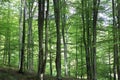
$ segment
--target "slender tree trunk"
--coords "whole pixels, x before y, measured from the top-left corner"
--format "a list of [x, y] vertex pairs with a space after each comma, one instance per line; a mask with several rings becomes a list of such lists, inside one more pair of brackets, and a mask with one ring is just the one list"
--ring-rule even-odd
[[[9, 26], [7, 30], [8, 36], [7, 34], [8, 40], [7, 39], [8, 43], [7, 48], [8, 56], [8, 66], [10, 66], [11, 59], [10, 46], [10, 37], [11, 31], [10, 33], [10, 29]], [[10, 20], [9, 22], [10, 16], [10, 9], [9, 11], [10, 7], [10, 3], [8, 3], [8, 16], [7, 23], [10, 24]]]
[[20, 64], [21, 58], [21, 54], [22, 42], [22, 27], [23, 29], [22, 24], [22, 18], [23, 12], [22, 7], [23, 1], [21, 0], [20, 3], [20, 7], [22, 8], [20, 8], [19, 21], [19, 67], [20, 69], [20, 65], [21, 63]]
[[45, 74], [45, 69], [47, 60], [48, 52], [48, 22], [49, 10], [49, 0], [47, 0], [47, 7], [46, 14], [45, 27], [45, 58], [43, 64], [43, 74]]
[[[52, 76], [53, 75], [53, 70], [52, 70], [52, 52], [50, 51], [50, 74]], [[50, 46], [51, 47], [51, 46]], [[51, 50], [51, 49], [50, 49]]]
[[[89, 38], [90, 37], [88, 37], [86, 41], [87, 34], [88, 36], [89, 36], [89, 34], [88, 35], [89, 32], [89, 28], [87, 27], [86, 29], [85, 20], [85, 14], [84, 16], [87, 2], [82, 0], [81, 4], [82, 2], [82, 16], [81, 14], [82, 18], [83, 30], [83, 42], [85, 47], [86, 57], [86, 61], [87, 75], [87, 79], [90, 80], [91, 80], [91, 74], [92, 76], [91, 71], [90, 60], [91, 62], [90, 57], [89, 49], [87, 41], [88, 39], [88, 43], [89, 42]], [[87, 28], [88, 30], [86, 30]], [[89, 22], [89, 21], [88, 20], [88, 22]]]
[[100, 2], [100, 0], [93, 0], [93, 46], [92, 44], [93, 50], [92, 49], [93, 53], [93, 80], [97, 80], [97, 76], [96, 67], [96, 38], [97, 34], [96, 30], [97, 22], [98, 10]]
[[43, 72], [42, 68], [43, 62], [43, 32], [44, 20], [44, 16], [45, 4], [45, 0], [38, 0], [38, 32], [39, 46], [39, 50], [38, 63], [38, 79], [43, 80]]
[[65, 37], [65, 33], [66, 21], [66, 12], [65, 14], [66, 10], [66, 1], [64, 0], [60, 2], [62, 2], [61, 6], [62, 4], [62, 11], [61, 15], [62, 21], [62, 35], [64, 48], [64, 58], [65, 72], [65, 76], [68, 76], [68, 69], [67, 56], [67, 46], [66, 42], [67, 38], [66, 40], [67, 37]]
[[33, 41], [32, 28], [33, 17], [34, 13], [34, 9], [36, 9], [36, 5], [35, 8], [33, 7], [34, 1], [29, 1], [27, 2], [28, 4], [27, 8], [28, 6], [28, 17], [29, 15], [28, 20], [28, 38], [27, 51], [27, 67], [29, 71], [32, 71], [33, 69], [33, 50], [32, 52], [33, 48]]
[[[53, 75], [52, 64], [52, 54], [51, 49], [52, 51], [51, 46], [52, 48], [52, 44], [51, 40], [52, 42], [51, 36], [51, 32], [49, 32], [49, 51], [50, 55], [49, 53], [50, 60], [49, 64], [50, 62], [50, 75], [52, 76]], [[51, 31], [51, 27], [49, 26], [49, 31]], [[49, 21], [49, 25], [50, 25], [50, 19]]]
[[117, 43], [116, 32], [116, 27], [115, 14], [115, 2], [116, 1], [112, 0], [112, 9], [113, 21], [113, 41], [114, 45], [113, 49], [114, 53], [114, 59], [113, 70], [114, 76], [114, 80], [116, 80], [116, 53], [118, 52], [117, 49], [117, 45], [116, 41]]
[[[108, 47], [109, 49], [108, 53], [109, 57], [109, 72], [108, 77], [109, 75], [109, 80], [113, 80], [112, 79], [111, 73], [112, 75], [111, 68], [111, 56], [110, 51], [110, 47]], [[109, 42], [108, 44], [110, 44]], [[109, 33], [108, 32], [108, 34], [109, 34]]]
[[10, 33], [9, 31], [8, 42], [8, 65], [10, 68], [11, 58], [11, 53], [10, 50], [11, 52], [10, 47]]
[[5, 38], [4, 47], [4, 51], [3, 60], [3, 64], [6, 65], [8, 59], [7, 54], [7, 50], [8, 52], [7, 47], [8, 49], [7, 44], [7, 40], [8, 42], [7, 36], [7, 32], [5, 32]]
[[83, 79], [83, 65], [84, 67], [83, 62], [83, 44], [82, 46], [83, 40], [81, 38], [81, 79]]
[[[71, 66], [70, 68], [71, 64], [70, 66], [70, 59], [68, 62], [68, 76], [71, 76]], [[69, 58], [70, 58], [70, 57], [69, 56]]]
[[54, 8], [55, 18], [56, 28], [57, 38], [56, 51], [56, 66], [57, 76], [57, 80], [61, 80], [61, 42], [60, 29], [60, 0], [53, 0], [54, 4]]
[[[108, 74], [109, 78], [107, 79], [112, 80], [112, 76], [111, 67], [111, 61], [112, 63], [111, 58], [111, 47], [112, 46], [108, 46], [108, 58], [109, 63], [108, 66], [109, 66], [109, 70]], [[109, 36], [110, 32], [108, 30], [108, 39], [110, 39], [110, 34]], [[111, 43], [109, 42], [108, 42], [108, 45]]]
[[78, 37], [77, 36], [78, 32], [78, 28], [76, 28], [76, 79], [78, 75]]
[[117, 70], [118, 80], [120, 80], [120, 54], [119, 56], [120, 48], [120, 42], [119, 44], [120, 40], [120, 0], [117, 0], [117, 10], [118, 8], [117, 14], [118, 12], [117, 18], [118, 28], [118, 32], [117, 30], [118, 34], [117, 32], [118, 42], [118, 53], [116, 54], [117, 56], [117, 65], [116, 63], [117, 67]]
[[24, 5], [23, 18], [23, 28], [22, 41], [22, 46], [21, 51], [21, 55], [20, 59], [21, 57], [20, 66], [19, 72], [21, 73], [25, 72], [23, 71], [24, 67], [24, 55], [25, 43], [25, 13], [26, 9], [24, 8], [26, 8], [25, 4], [25, 0], [24, 1]]

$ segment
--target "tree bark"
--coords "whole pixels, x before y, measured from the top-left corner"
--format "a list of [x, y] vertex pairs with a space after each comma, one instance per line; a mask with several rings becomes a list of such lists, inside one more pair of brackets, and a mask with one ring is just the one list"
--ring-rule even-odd
[[39, 45], [39, 49], [38, 60], [38, 79], [43, 80], [43, 73], [42, 69], [43, 61], [43, 32], [44, 20], [44, 16], [45, 4], [45, 0], [38, 0], [38, 35], [39, 43], [38, 41]]
[[45, 27], [45, 56], [43, 64], [43, 74], [45, 74], [45, 69], [47, 60], [48, 52], [48, 22], [49, 10], [49, 0], [47, 0], [47, 7], [46, 14]]
[[116, 34], [117, 30], [115, 16], [115, 2], [116, 1], [112, 0], [112, 8], [113, 22], [113, 41], [114, 45], [113, 46], [114, 55], [114, 59], [113, 70], [114, 76], [114, 80], [116, 80], [116, 63], [117, 61], [116, 54], [118, 54], [118, 46], [116, 42], [117, 42], [117, 35]]
[[76, 28], [76, 79], [78, 75], [78, 37], [77, 36], [78, 32], [78, 28]]
[[32, 30], [32, 25], [34, 12], [34, 8], [33, 7], [34, 1], [29, 1], [27, 2], [28, 4], [27, 8], [28, 6], [28, 17], [29, 15], [28, 20], [28, 36], [27, 34], [28, 38], [27, 49], [27, 67], [30, 72], [33, 70], [33, 50], [32, 52], [33, 48], [33, 44], [32, 46], [33, 42], [32, 43], [33, 39]]
[[60, 2], [62, 2], [61, 6], [62, 4], [62, 12], [61, 10], [62, 14], [61, 12], [62, 24], [62, 35], [64, 48], [64, 58], [65, 72], [65, 76], [68, 76], [68, 69], [67, 56], [67, 46], [66, 42], [67, 38], [65, 35], [65, 31], [66, 23], [66, 1], [64, 0]]
[[54, 11], [55, 17], [56, 29], [57, 37], [56, 50], [56, 62], [55, 60], [56, 64], [57, 78], [57, 80], [61, 80], [61, 42], [60, 29], [60, 0], [53, 0], [54, 4]]
[[[86, 9], [87, 5], [86, 7], [87, 3], [87, 2], [82, 0], [81, 4], [82, 2], [82, 16], [81, 14], [82, 18], [83, 32], [83, 41], [85, 49], [86, 55], [86, 61], [87, 75], [87, 79], [90, 80], [92, 79], [91, 76], [92, 75], [91, 70], [91, 61], [90, 57], [89, 44], [88, 45], [89, 41], [89, 37], [86, 36], [89, 36], [89, 29], [88, 25], [85, 25], [88, 23], [84, 24], [86, 23], [84, 22], [88, 19], [87, 15], [88, 16], [87, 14], [86, 17], [85, 16], [84, 13], [85, 15]], [[86, 18], [87, 19], [86, 20], [84, 19]], [[90, 21], [86, 21], [88, 22]], [[86, 40], [86, 38], [87, 38], [87, 39]]]
[[22, 41], [21, 54], [20, 59], [21, 57], [20, 66], [19, 73], [23, 73], [24, 71], [23, 72], [24, 66], [24, 55], [25, 43], [25, 14], [26, 8], [25, 4], [26, 0], [24, 0], [24, 5], [23, 18], [23, 30], [22, 37]]
[[21, 6], [20, 10], [19, 23], [19, 45], [20, 43], [19, 48], [19, 69], [20, 67], [21, 55], [22, 42], [22, 28], [23, 30], [22, 24], [22, 20], [23, 12], [22, 7], [23, 1], [21, 0], [20, 3], [20, 8]]
[[117, 41], [118, 39], [118, 50], [116, 51], [118, 51], [116, 55], [117, 59], [117, 64], [116, 62], [117, 68], [117, 70], [118, 80], [120, 80], [120, 54], [119, 56], [120, 48], [120, 42], [119, 44], [120, 40], [120, 1], [118, 0], [117, 1], [117, 10], [118, 8], [117, 13], [117, 19], [118, 27], [118, 31], [116, 32], [118, 32], [116, 37], [118, 37]]
[[96, 28], [97, 24], [98, 10], [100, 2], [100, 0], [93, 0], [93, 46], [92, 44], [93, 50], [92, 48], [93, 54], [93, 80], [97, 80], [97, 76], [96, 67], [96, 39], [97, 33]]
[[[49, 65], [50, 63], [50, 75], [52, 76], [53, 75], [52, 64], [52, 51], [51, 53], [52, 48], [51, 50], [52, 45], [51, 32], [49, 32], [49, 51], [50, 55], [49, 53], [50, 60]], [[51, 27], [49, 26], [49, 31], [51, 31]], [[49, 20], [49, 25], [50, 25], [50, 21]]]

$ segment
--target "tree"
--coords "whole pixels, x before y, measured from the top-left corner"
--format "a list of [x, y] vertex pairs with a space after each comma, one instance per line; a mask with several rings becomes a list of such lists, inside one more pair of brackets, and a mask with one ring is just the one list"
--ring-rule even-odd
[[57, 37], [56, 48], [56, 62], [55, 60], [56, 64], [57, 78], [57, 80], [61, 80], [61, 42], [60, 29], [60, 0], [53, 0], [54, 4], [54, 12], [55, 16], [56, 30]]
[[[70, 80], [74, 78], [74, 80], [80, 79], [94, 80], [98, 79], [99, 80], [120, 80], [120, 60], [119, 62], [120, 53], [119, 55], [120, 49], [120, 28], [119, 30], [120, 22], [120, 4], [119, 0], [104, 0], [46, 0], [1, 0], [0, 3], [0, 61], [0, 80], [2, 76], [4, 71], [1, 71], [2, 67], [6, 68], [13, 68], [13, 71], [10, 70], [10, 74], [14, 72], [14, 69], [18, 69], [18, 65], [20, 73], [26, 72], [21, 76], [29, 77], [24, 75], [28, 73], [36, 73], [37, 79], [42, 80], [49, 80], [47, 79], [58, 80], [62, 79], [65, 80]], [[10, 76], [12, 75], [7, 74], [7, 80], [10, 80], [9, 77], [13, 79], [15, 78]], [[32, 76], [28, 78], [30, 78], [35, 75], [30, 75]]]
[[92, 40], [93, 44], [92, 42], [93, 46], [92, 44], [93, 49], [92, 47], [93, 55], [92, 54], [93, 57], [93, 80], [97, 80], [97, 76], [96, 67], [96, 40], [97, 34], [96, 30], [97, 22], [98, 12], [100, 1], [101, 0], [93, 0], [93, 42]]
[[[86, 52], [86, 68], [87, 68], [87, 78], [88, 80], [92, 80], [92, 69], [91, 70], [90, 47], [89, 46], [90, 46], [90, 43], [91, 41], [90, 41], [90, 36], [89, 35], [90, 33], [89, 33], [90, 31], [89, 31], [89, 23], [90, 21], [88, 20], [87, 19], [90, 19], [88, 18], [89, 14], [87, 13], [87, 11], [86, 11], [86, 5], [87, 5], [87, 2], [84, 1], [82, 0], [81, 4], [82, 3], [82, 14], [81, 15], [82, 16], [82, 25], [83, 25], [83, 42], [84, 42], [84, 46], [85, 46], [85, 52]], [[85, 13], [86, 12], [86, 16], [84, 15]], [[86, 18], [86, 21], [85, 21], [85, 18]], [[87, 23], [85, 24], [85, 23]], [[87, 22], [86, 21], [87, 21]], [[87, 39], [86, 38], [87, 38]]]
[[27, 12], [28, 16], [28, 33], [27, 38], [28, 36], [27, 44], [28, 42], [27, 47], [27, 67], [29, 71], [32, 71], [33, 69], [33, 46], [34, 48], [33, 41], [33, 32], [32, 27], [33, 29], [33, 23], [32, 25], [33, 21], [33, 17], [37, 6], [35, 5], [34, 7], [35, 0], [31, 1], [33, 0], [31, 0], [27, 2], [28, 14]]
[[62, 12], [61, 10], [61, 14], [62, 28], [62, 35], [64, 48], [64, 58], [65, 72], [65, 76], [68, 76], [68, 68], [67, 55], [67, 43], [66, 45], [67, 41], [67, 37], [66, 34], [67, 36], [66, 31], [66, 1], [64, 0], [62, 2], [61, 0]]
[[[87, 73], [88, 80], [95, 80], [97, 79], [96, 72], [96, 35], [97, 37], [96, 33], [97, 19], [98, 14], [98, 10], [100, 2], [100, 0], [93, 0], [93, 11], [89, 10], [91, 8], [91, 4], [90, 1], [84, 1], [82, 0], [82, 15], [83, 29], [83, 40], [85, 48], [86, 54], [86, 59]], [[92, 14], [93, 14], [92, 19], [91, 16]], [[93, 24], [90, 23], [93, 22]], [[92, 13], [90, 12], [94, 12]]]
[[20, 57], [20, 67], [19, 72], [22, 73], [25, 71], [23, 70], [24, 68], [24, 55], [25, 43], [25, 18], [26, 14], [25, 16], [26, 6], [25, 7], [26, 0], [24, 0], [24, 5], [23, 18], [23, 27], [22, 40], [22, 44]]
[[112, 0], [112, 8], [113, 20], [113, 32], [114, 42], [113, 40], [114, 44], [114, 50], [113, 48], [114, 52], [114, 63], [113, 68], [114, 76], [114, 80], [116, 80], [116, 61], [117, 57], [116, 59], [116, 54], [118, 54], [118, 50], [116, 49], [118, 49], [118, 45], [114, 43], [118, 42], [115, 40], [117, 40], [116, 29], [117, 31], [116, 27], [115, 14], [115, 5], [113, 4], [115, 4], [114, 0]]
[[[120, 1], [118, 0], [117, 0], [117, 4], [118, 12], [118, 17], [117, 15], [118, 19], [117, 18], [118, 21], [118, 35], [119, 39], [118, 37], [118, 43], [120, 40]], [[120, 61], [118, 60], [120, 60], [119, 56], [120, 57], [119, 53], [118, 55], [117, 53], [117, 70], [118, 76], [118, 80], [120, 80], [120, 65], [119, 67]], [[119, 44], [118, 49], [120, 53], [120, 43], [119, 42], [118, 46]]]
[[44, 75], [45, 73], [45, 69], [48, 55], [48, 23], [49, 17], [48, 19], [49, 15], [49, 0], [47, 0], [47, 8], [46, 13], [45, 26], [45, 56], [42, 68], [43, 72]]
[[38, 60], [38, 79], [43, 80], [43, 73], [42, 69], [43, 61], [43, 32], [44, 20], [44, 16], [45, 4], [45, 0], [39, 0], [38, 3], [38, 35], [39, 43], [38, 41], [39, 45], [39, 49]]

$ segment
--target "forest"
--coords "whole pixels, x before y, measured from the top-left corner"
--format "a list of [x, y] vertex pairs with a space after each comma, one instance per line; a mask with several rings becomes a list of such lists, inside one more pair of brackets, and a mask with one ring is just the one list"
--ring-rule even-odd
[[0, 80], [120, 80], [120, 0], [0, 0]]

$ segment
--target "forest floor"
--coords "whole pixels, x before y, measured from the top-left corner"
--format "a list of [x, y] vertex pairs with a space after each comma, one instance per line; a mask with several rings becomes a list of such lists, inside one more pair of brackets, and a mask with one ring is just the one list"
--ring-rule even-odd
[[[21, 74], [17, 72], [19, 71], [12, 69], [4, 68], [0, 68], [0, 80], [36, 80], [36, 75], [32, 73], [28, 73], [28, 72]], [[56, 80], [56, 77], [46, 76], [45, 75], [44, 80]], [[81, 79], [69, 78], [62, 78], [62, 80], [79, 80]]]

